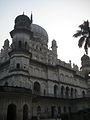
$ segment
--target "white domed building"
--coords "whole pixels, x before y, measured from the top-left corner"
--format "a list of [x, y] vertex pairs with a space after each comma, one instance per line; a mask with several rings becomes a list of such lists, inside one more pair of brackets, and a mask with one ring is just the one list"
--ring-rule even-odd
[[[1, 48], [0, 59], [0, 120], [19, 120], [42, 119], [46, 119], [60, 117], [61, 117], [63, 120], [62, 115], [70, 115], [70, 113], [75, 113], [82, 110], [90, 109], [90, 74], [90, 58], [85, 55], [81, 58], [82, 62], [81, 70], [78, 70], [78, 66], [73, 64], [73, 68], [70, 63], [66, 63], [57, 58], [57, 42], [54, 40], [52, 41], [51, 50], [48, 49], [48, 35], [45, 29], [38, 25], [32, 23], [32, 17], [31, 19], [27, 16], [23, 14], [16, 17], [15, 21], [15, 25], [14, 28], [10, 33], [12, 40], [11, 46], [10, 44], [9, 46], [9, 41], [7, 38], [5, 41], [2, 50]], [[69, 120], [70, 116], [67, 116]]]

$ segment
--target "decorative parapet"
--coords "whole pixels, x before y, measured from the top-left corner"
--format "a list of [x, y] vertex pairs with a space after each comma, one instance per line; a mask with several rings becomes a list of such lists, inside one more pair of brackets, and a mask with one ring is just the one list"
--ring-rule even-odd
[[80, 76], [84, 78], [86, 76], [81, 72], [83, 71], [76, 71], [76, 75]]
[[71, 65], [71, 63], [67, 63], [63, 61], [62, 62], [59, 58], [57, 61], [57, 65], [59, 65], [68, 69], [74, 70], [73, 69]]

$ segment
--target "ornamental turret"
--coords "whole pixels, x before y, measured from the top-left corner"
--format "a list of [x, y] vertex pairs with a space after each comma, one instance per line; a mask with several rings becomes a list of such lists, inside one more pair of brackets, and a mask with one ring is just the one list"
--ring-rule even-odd
[[28, 47], [29, 43], [29, 39], [30, 40], [32, 36], [31, 27], [31, 22], [32, 22], [29, 18], [29, 17], [23, 14], [24, 15], [20, 15], [16, 17], [15, 21], [14, 30], [11, 31], [10, 34], [12, 38], [12, 47], [13, 51], [15, 48], [15, 50], [20, 49], [26, 50], [24, 49], [28, 50], [29, 46]]
[[81, 66], [82, 64], [81, 69], [82, 71], [86, 76], [89, 72], [90, 74], [90, 60], [89, 56], [88, 56], [85, 54], [84, 54], [81, 59]]
[[52, 41], [52, 46], [51, 46], [53, 54], [54, 54], [56, 58], [57, 56], [57, 44], [55, 40]]
[[[27, 16], [23, 14], [24, 15], [20, 15], [16, 17], [15, 22], [14, 30], [11, 31], [10, 34], [12, 38], [11, 51], [9, 52], [10, 60], [10, 65], [9, 70], [10, 74], [13, 74], [14, 78], [16, 83], [14, 84], [17, 84], [17, 79], [20, 84], [17, 85], [19, 86], [23, 86], [21, 87], [25, 86], [26, 87], [28, 85], [29, 88], [30, 87], [28, 77], [29, 79], [29, 66], [31, 55], [30, 51], [29, 50], [29, 44], [30, 44], [29, 42], [31, 38], [32, 34], [31, 30], [30, 26], [31, 28], [31, 21], [28, 16]], [[25, 84], [27, 84], [27, 85], [25, 85], [23, 84], [23, 80], [26, 80]], [[17, 73], [17, 77], [16, 75]]]

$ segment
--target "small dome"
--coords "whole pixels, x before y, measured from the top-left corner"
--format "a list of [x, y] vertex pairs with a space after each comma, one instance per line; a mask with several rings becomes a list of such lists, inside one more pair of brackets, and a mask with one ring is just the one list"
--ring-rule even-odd
[[36, 38], [39, 38], [40, 40], [44, 40], [48, 41], [48, 35], [45, 29], [40, 26], [35, 24], [31, 24], [31, 31], [33, 32], [33, 36]]
[[22, 27], [29, 29], [30, 29], [31, 21], [29, 17], [23, 14], [24, 15], [21, 15], [17, 16], [15, 20], [15, 24], [14, 28], [24, 28]]

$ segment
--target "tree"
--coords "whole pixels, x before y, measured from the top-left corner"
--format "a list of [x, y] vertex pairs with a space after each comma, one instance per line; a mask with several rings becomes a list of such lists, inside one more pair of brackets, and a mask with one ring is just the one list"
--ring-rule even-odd
[[77, 38], [78, 36], [79, 38], [78, 45], [80, 49], [84, 44], [84, 49], [86, 54], [88, 54], [88, 47], [90, 47], [90, 32], [89, 21], [87, 20], [88, 21], [84, 21], [83, 24], [79, 25], [80, 30], [76, 30], [78, 31], [72, 36]]

